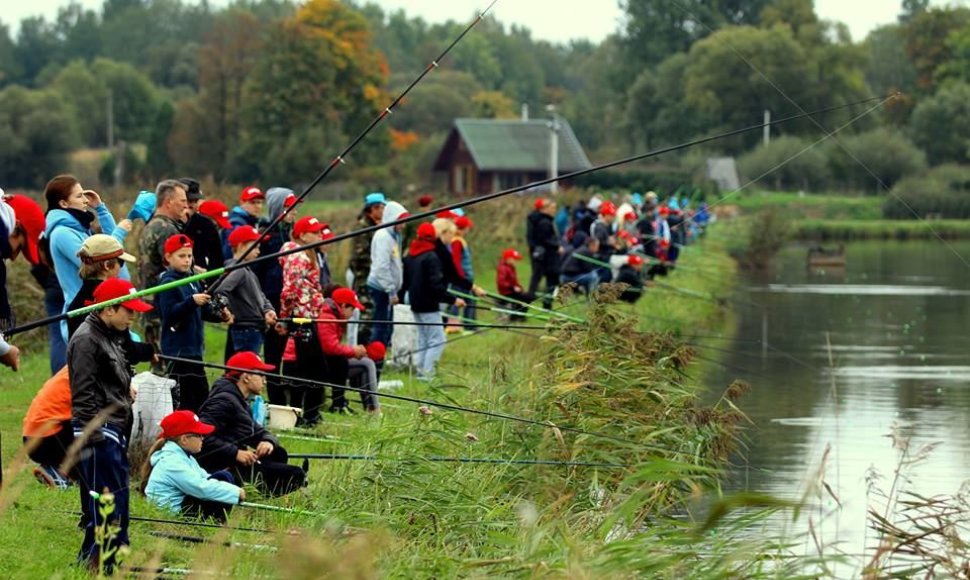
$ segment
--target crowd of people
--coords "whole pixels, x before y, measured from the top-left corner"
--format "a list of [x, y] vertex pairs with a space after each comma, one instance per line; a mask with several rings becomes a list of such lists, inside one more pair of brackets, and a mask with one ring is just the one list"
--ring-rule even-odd
[[[406, 304], [419, 328], [411, 360], [419, 380], [432, 381], [447, 341], [446, 329], [474, 326], [476, 300], [489, 294], [475, 282], [471, 245], [465, 236], [474, 224], [461, 210], [439, 212], [432, 220], [417, 224], [403, 204], [377, 192], [366, 194], [357, 225], [366, 231], [356, 236], [344, 286], [337, 283], [324, 242], [336, 236], [329, 224], [314, 216], [296, 217], [297, 196], [291, 189], [245, 187], [233, 208], [205, 196], [195, 178], [169, 179], [139, 194], [126, 218], [117, 221], [99, 195], [66, 174], [51, 179], [45, 191], [46, 211], [27, 195], [0, 196], [0, 257], [12, 260], [23, 254], [45, 292], [45, 309], [52, 316], [113, 300], [111, 304], [48, 326], [52, 375], [36, 395], [24, 420], [23, 438], [40, 480], [56, 488], [79, 488], [85, 537], [78, 560], [110, 570], [117, 547], [127, 545], [129, 471], [127, 449], [131, 433], [134, 365], [145, 362], [174, 382], [172, 413], [161, 422], [161, 434], [142, 469], [142, 490], [152, 503], [177, 512], [219, 518], [245, 498], [244, 482], [269, 495], [284, 495], [306, 485], [304, 469], [288, 464], [288, 454], [250, 406], [252, 398], [266, 396], [271, 403], [301, 407], [303, 425], [316, 426], [324, 411], [354, 414], [345, 389], [358, 391], [364, 412], [380, 413], [377, 390], [387, 350], [393, 348], [395, 306]], [[624, 284], [620, 298], [634, 303], [641, 296], [646, 281], [674, 266], [680, 249], [703, 230], [709, 218], [703, 203], [695, 211], [686, 197], [672, 196], [662, 204], [653, 192], [611, 200], [597, 196], [563, 209], [552, 198], [538, 198], [526, 221], [528, 253], [533, 267], [528, 286], [519, 281], [516, 264], [524, 255], [513, 247], [503, 251], [495, 272], [499, 295], [507, 299], [512, 319], [522, 319], [525, 305], [541, 298], [548, 309], [560, 285], [575, 285], [588, 293], [609, 280]], [[210, 388], [206, 372], [205, 321], [228, 326], [224, 356], [226, 371]], [[105, 516], [97, 506], [106, 489], [113, 495], [111, 519], [119, 526], [109, 553], [95, 535]], [[0, 338], [0, 363], [18, 370], [19, 349]], [[9, 329], [14, 321], [4, 283], [0, 285], [0, 324]], [[136, 222], [143, 221], [136, 256], [126, 251], [125, 240]], [[141, 288], [164, 287], [149, 297], [135, 297], [130, 270], [136, 270]], [[188, 280], [192, 275], [226, 267], [222, 276]], [[427, 213], [434, 199], [426, 195], [417, 200], [419, 211]], [[79, 440], [81, 450], [72, 457], [67, 451]], [[243, 267], [260, 256], [284, 254]], [[138, 314], [140, 334], [131, 328]]]

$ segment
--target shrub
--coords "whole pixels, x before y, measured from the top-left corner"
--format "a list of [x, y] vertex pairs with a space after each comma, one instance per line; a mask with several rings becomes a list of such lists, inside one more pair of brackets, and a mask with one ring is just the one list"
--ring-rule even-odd
[[785, 135], [772, 141], [766, 146], [762, 145], [739, 158], [739, 168], [746, 181], [758, 179], [762, 186], [768, 186], [777, 190], [819, 190], [825, 188], [830, 179], [830, 172], [826, 157], [818, 148], [811, 147], [813, 141]]
[[892, 190], [893, 195], [886, 200], [883, 209], [884, 217], [890, 219], [913, 219], [915, 214], [923, 218], [970, 218], [970, 167], [953, 164], [938, 166], [921, 177], [911, 177], [901, 180]]
[[880, 183], [869, 173], [870, 169], [888, 188], [892, 188], [899, 180], [905, 177], [922, 174], [927, 168], [926, 155], [908, 139], [898, 131], [888, 128], [878, 128], [871, 131], [846, 137], [842, 141], [844, 149], [833, 142], [826, 148], [834, 180], [845, 188], [882, 194]]

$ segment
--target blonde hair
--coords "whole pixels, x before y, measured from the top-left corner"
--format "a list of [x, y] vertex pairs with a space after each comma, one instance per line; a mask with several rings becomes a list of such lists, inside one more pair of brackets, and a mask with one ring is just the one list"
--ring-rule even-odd
[[435, 228], [436, 234], [439, 238], [444, 234], [457, 232], [458, 228], [452, 220], [445, 218], [436, 218], [432, 223], [433, 227]]
[[140, 493], [144, 496], [148, 481], [153, 470], [153, 466], [151, 462], [151, 458], [154, 453], [158, 451], [170, 440], [174, 441], [176, 439], [158, 438], [149, 449], [144, 462], [141, 467], [141, 482], [139, 488]]
[[79, 277], [83, 280], [98, 278], [100, 278], [108, 272], [116, 259], [93, 262], [82, 262], [79, 271]]

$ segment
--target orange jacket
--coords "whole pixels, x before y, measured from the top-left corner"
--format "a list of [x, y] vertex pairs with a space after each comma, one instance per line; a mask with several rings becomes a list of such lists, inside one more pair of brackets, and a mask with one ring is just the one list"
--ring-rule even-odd
[[63, 424], [71, 419], [72, 415], [71, 400], [71, 393], [67, 365], [47, 380], [44, 384], [31, 403], [23, 422], [23, 437], [47, 437], [56, 434], [63, 428]]

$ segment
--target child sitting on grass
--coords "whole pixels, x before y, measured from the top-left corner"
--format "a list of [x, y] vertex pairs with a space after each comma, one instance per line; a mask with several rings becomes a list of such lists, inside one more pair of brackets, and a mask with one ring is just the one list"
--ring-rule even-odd
[[215, 428], [202, 422], [192, 411], [180, 410], [167, 415], [161, 422], [162, 433], [150, 449], [148, 458], [142, 469], [142, 492], [150, 502], [170, 511], [193, 517], [213, 518], [223, 522], [234, 505], [245, 501], [245, 490], [236, 485], [233, 475], [227, 471], [220, 471], [210, 474], [204, 470], [193, 456], [201, 452], [204, 437], [214, 432]]
[[[236, 321], [230, 328], [226, 352], [226, 360], [237, 352], [250, 351], [258, 354], [262, 351], [265, 327], [276, 325], [277, 317], [274, 307], [262, 291], [259, 281], [250, 268], [239, 268], [229, 273], [222, 284], [216, 288], [215, 296], [224, 296]], [[233, 259], [226, 261], [227, 266], [254, 259], [260, 255], [258, 243], [260, 233], [253, 226], [239, 226], [229, 235], [228, 242], [232, 250]]]

